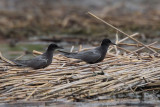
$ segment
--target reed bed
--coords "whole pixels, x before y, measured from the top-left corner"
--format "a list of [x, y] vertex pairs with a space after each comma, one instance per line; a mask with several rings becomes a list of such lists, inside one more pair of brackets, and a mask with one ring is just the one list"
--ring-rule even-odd
[[[43, 69], [33, 70], [29, 68], [24, 68], [13, 66], [9, 66], [6, 64], [13, 64], [9, 60], [5, 58], [0, 54], [0, 102], [26, 101], [47, 101], [51, 100], [64, 99], [68, 101], [80, 101], [89, 99], [90, 100], [97, 97], [102, 96], [110, 96], [117, 95], [123, 93], [133, 93], [156, 90], [160, 90], [160, 56], [158, 52], [160, 49], [152, 45], [156, 44], [154, 43], [148, 45], [145, 45], [133, 37], [138, 35], [137, 33], [132, 35], [127, 35], [127, 37], [121, 40], [118, 40], [118, 34], [116, 34], [116, 43], [122, 45], [132, 46], [136, 46], [137, 49], [133, 50], [128, 50], [119, 46], [115, 47], [111, 47], [108, 52], [104, 61], [94, 64], [86, 64], [85, 62], [74, 60], [76, 59], [67, 58], [59, 54], [55, 55], [52, 64], [46, 68]], [[129, 38], [133, 40], [138, 43], [133, 44], [121, 43], [125, 41]], [[153, 53], [145, 52], [137, 53], [140, 51], [145, 48]], [[41, 52], [33, 51], [34, 54], [41, 54]], [[85, 50], [81, 45], [79, 51]], [[123, 31], [117, 30], [121, 33]]]
[[[23, 68], [12, 66], [6, 66], [6, 60], [1, 60], [0, 85], [0, 102], [21, 101], [43, 101], [56, 99], [60, 99], [64, 98], [69, 101], [73, 101], [79, 99], [91, 99], [98, 96], [105, 95], [111, 96], [116, 94], [125, 93], [134, 93], [139, 92], [138, 88], [143, 87], [147, 87], [143, 89], [143, 91], [150, 90], [159, 90], [160, 80], [160, 56], [158, 55], [146, 53], [142, 53], [138, 55], [131, 54], [117, 55], [111, 52], [109, 52], [103, 62], [95, 64], [87, 64], [84, 62], [77, 62], [73, 59], [65, 57], [59, 54], [55, 55], [52, 64], [48, 67], [44, 69], [34, 70], [27, 68]], [[34, 53], [42, 54], [36, 51], [35, 50]]]

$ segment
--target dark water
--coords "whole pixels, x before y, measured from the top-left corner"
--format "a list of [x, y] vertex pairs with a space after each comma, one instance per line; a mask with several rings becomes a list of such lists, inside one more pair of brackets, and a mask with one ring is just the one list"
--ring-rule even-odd
[[17, 43], [14, 47], [11, 47], [8, 43], [4, 43], [0, 45], [0, 52], [2, 52], [2, 55], [7, 58], [10, 59], [14, 59], [22, 55], [21, 59], [26, 59], [34, 57], [32, 51], [33, 53], [33, 49], [34, 50], [41, 52], [44, 52], [47, 48], [50, 43], [51, 42], [46, 43], [48, 42], [19, 42], [21, 43]]
[[123, 101], [114, 101], [114, 102], [112, 101], [107, 103], [105, 102], [96, 102], [92, 103], [82, 102], [73, 102], [69, 103], [68, 101], [68, 103], [62, 102], [48, 102], [50, 101], [44, 102], [26, 102], [10, 103], [6, 103], [6, 104], [4, 103], [0, 104], [0, 107], [159, 107], [160, 105], [160, 103], [156, 102], [152, 103], [154, 102], [141, 102], [137, 103], [137, 101], [133, 101], [127, 100], [129, 101], [125, 101], [121, 100]]

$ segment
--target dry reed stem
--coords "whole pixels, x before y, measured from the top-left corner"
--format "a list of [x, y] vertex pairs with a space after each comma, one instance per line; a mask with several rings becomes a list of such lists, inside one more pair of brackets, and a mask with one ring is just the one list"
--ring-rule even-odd
[[[130, 38], [128, 37], [126, 37], [120, 40], [116, 43], [118, 47], [118, 43], [119, 44], [124, 41]], [[135, 33], [129, 36], [134, 37], [138, 35], [139, 35], [139, 33]], [[108, 51], [110, 52], [113, 48], [110, 48]], [[125, 50], [123, 51], [129, 52], [129, 50]], [[121, 50], [123, 50], [122, 48]]]
[[128, 37], [138, 43], [142, 45], [146, 48], [147, 48], [152, 51], [152, 52], [157, 53], [154, 49], [152, 49], [146, 45], [134, 38], [129, 35], [121, 30], [117, 28], [109, 23], [98, 17], [90, 12], [87, 13], [92, 16], [101, 21], [107, 25], [120, 32]]
[[[146, 47], [142, 47], [136, 50], [131, 52], [131, 53], [135, 53], [145, 48]], [[157, 41], [152, 43], [146, 46], [148, 46], [148, 47], [153, 45], [157, 43]]]
[[[123, 43], [119, 43], [119, 45], [121, 45], [131, 46], [138, 47], [142, 47], [142, 45], [137, 44], [139, 45], [135, 44]], [[155, 46], [150, 46], [148, 47], [152, 48], [156, 50], [160, 50], [160, 48], [154, 47]]]
[[1, 51], [0, 54], [0, 59], [1, 59], [6, 62], [10, 64], [14, 65], [14, 63], [2, 56]]

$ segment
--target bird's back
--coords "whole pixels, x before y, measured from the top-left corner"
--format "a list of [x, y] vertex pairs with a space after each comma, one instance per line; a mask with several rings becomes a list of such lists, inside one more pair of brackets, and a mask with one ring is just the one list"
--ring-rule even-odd
[[71, 58], [80, 59], [88, 63], [94, 63], [101, 57], [101, 53], [99, 47], [97, 47], [97, 48], [89, 50], [83, 51], [76, 53], [72, 53], [61, 51], [59, 52], [62, 52], [64, 56]]

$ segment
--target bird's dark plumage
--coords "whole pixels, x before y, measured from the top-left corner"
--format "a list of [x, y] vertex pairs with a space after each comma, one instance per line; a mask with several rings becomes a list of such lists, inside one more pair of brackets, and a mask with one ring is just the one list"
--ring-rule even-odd
[[28, 67], [32, 67], [30, 68], [37, 69], [44, 68], [51, 64], [52, 63], [53, 55], [54, 50], [58, 48], [62, 48], [60, 47], [55, 44], [50, 44], [48, 47], [48, 49], [43, 54], [36, 57], [32, 59], [26, 60], [12, 60], [13, 62], [19, 66]]
[[77, 53], [72, 53], [61, 51], [60, 52], [65, 56], [69, 58], [81, 59], [82, 60], [86, 62], [91, 64], [100, 62], [101, 61], [104, 59], [109, 46], [112, 45], [116, 45], [113, 43], [108, 39], [104, 39], [101, 44], [100, 46], [90, 50], [84, 51]]

